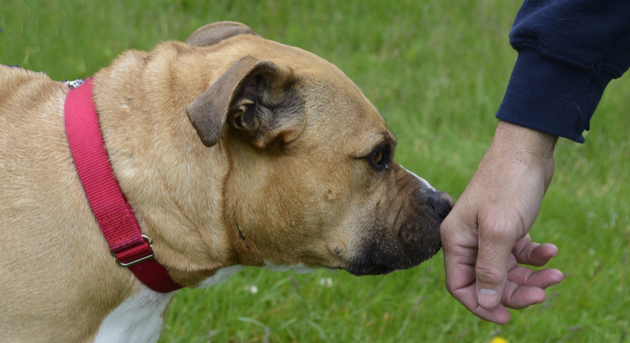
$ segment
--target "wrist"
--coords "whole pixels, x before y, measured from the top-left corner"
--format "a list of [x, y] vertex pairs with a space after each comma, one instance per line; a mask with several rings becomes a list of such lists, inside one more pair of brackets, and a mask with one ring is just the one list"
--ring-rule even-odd
[[528, 162], [548, 160], [553, 158], [554, 151], [558, 136], [540, 131], [521, 126], [504, 121], [500, 121], [497, 127], [490, 149], [497, 150], [511, 155], [520, 159], [524, 159]]
[[504, 121], [500, 121], [497, 127], [494, 138], [488, 151], [489, 157], [497, 162], [504, 167], [526, 168], [540, 171], [543, 178], [545, 193], [552, 179], [555, 169], [554, 151], [558, 136], [517, 125]]

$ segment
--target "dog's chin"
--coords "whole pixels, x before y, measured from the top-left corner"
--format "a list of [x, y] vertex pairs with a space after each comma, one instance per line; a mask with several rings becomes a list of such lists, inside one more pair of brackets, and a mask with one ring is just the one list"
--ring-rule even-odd
[[390, 255], [382, 250], [371, 249], [367, 249], [361, 254], [350, 260], [350, 265], [344, 269], [355, 276], [374, 275], [381, 275], [390, 273], [399, 270], [409, 269], [417, 266], [434, 256], [441, 248], [441, 244], [438, 239], [436, 244], [424, 248], [420, 251], [416, 251], [412, 254], [396, 254]]
[[345, 270], [356, 276], [377, 275], [382, 275], [390, 273], [398, 270], [390, 266], [380, 265], [353, 265], [349, 268]]

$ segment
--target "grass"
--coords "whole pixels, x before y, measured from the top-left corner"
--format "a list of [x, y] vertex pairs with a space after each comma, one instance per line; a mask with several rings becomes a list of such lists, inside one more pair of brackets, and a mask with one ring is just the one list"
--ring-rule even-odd
[[[461, 194], [489, 144], [497, 121], [493, 116], [499, 105], [517, 54], [509, 47], [507, 34], [520, 4], [502, 0], [346, 1], [167, 1], [3, 1], [0, 11], [0, 64], [18, 64], [34, 70], [44, 70], [52, 79], [72, 79], [92, 75], [125, 49], [151, 50], [160, 40], [183, 40], [198, 27], [213, 21], [230, 20], [246, 23], [262, 36], [311, 51], [338, 65], [357, 84], [386, 117], [399, 138], [397, 160], [455, 198]], [[207, 290], [182, 290], [174, 298], [160, 342], [486, 342], [498, 335], [514, 342], [629, 342], [630, 320], [630, 274], [627, 259], [630, 248], [630, 139], [630, 83], [627, 76], [609, 86], [594, 117], [586, 145], [560, 140], [556, 151], [557, 171], [531, 234], [535, 240], [555, 243], [561, 252], [550, 264], [566, 273], [566, 281], [548, 290], [548, 302], [513, 313], [512, 323], [501, 327], [475, 318], [445, 291], [442, 253], [417, 268], [381, 277], [354, 277], [345, 272], [320, 271], [305, 275], [274, 273], [251, 268], [238, 273], [227, 282]], [[258, 292], [253, 294], [250, 285], [256, 285]]]

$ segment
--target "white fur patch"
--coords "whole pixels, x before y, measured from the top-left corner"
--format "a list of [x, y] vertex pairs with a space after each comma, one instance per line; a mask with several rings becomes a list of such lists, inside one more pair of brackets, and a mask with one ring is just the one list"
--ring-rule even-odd
[[432, 186], [424, 179], [420, 177], [414, 173], [408, 170], [401, 165], [401, 169], [402, 168], [409, 173], [414, 176], [418, 179], [429, 189], [435, 192], [437, 192], [437, 190]]
[[222, 268], [217, 271], [215, 275], [212, 276], [201, 282], [197, 287], [203, 288], [207, 288], [213, 286], [226, 280], [245, 267], [246, 266], [240, 265], [235, 265], [223, 268]]
[[281, 272], [292, 271], [299, 274], [304, 274], [309, 273], [314, 271], [315, 269], [307, 267], [302, 263], [301, 263], [295, 265], [287, 266], [276, 265], [267, 261], [265, 261], [265, 265], [261, 268], [272, 271]]
[[125, 300], [105, 318], [100, 327], [96, 337], [94, 343], [154, 343], [158, 341], [163, 325], [163, 321], [162, 314], [175, 292], [167, 293], [159, 293], [152, 290], [145, 286], [141, 291]]

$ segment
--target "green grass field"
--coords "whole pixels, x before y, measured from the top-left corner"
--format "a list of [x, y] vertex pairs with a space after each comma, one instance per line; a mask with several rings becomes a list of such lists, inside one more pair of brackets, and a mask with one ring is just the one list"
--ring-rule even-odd
[[[125, 49], [149, 50], [162, 40], [183, 40], [198, 27], [210, 22], [226, 20], [245, 22], [262, 36], [314, 52], [340, 67], [384, 114], [399, 139], [396, 160], [458, 199], [490, 143], [497, 122], [494, 115], [502, 99], [516, 55], [509, 45], [507, 35], [521, 2], [500, 0], [346, 1], [154, 1], [1, 1], [0, 10], [0, 62], [44, 71], [55, 80], [91, 76]], [[345, 272], [318, 271], [311, 274], [274, 273], [253, 268], [243, 270], [227, 282], [206, 290], [182, 290], [174, 298], [160, 342], [488, 342], [497, 335], [514, 342], [630, 342], [630, 267], [627, 262], [630, 245], [630, 75], [610, 84], [596, 113], [584, 145], [561, 139], [556, 151], [557, 171], [531, 234], [535, 241], [556, 243], [560, 253], [550, 264], [566, 274], [565, 282], [549, 289], [545, 304], [513, 312], [511, 324], [500, 326], [477, 319], [447, 293], [444, 284], [442, 253], [417, 268], [380, 277], [355, 277]]]

